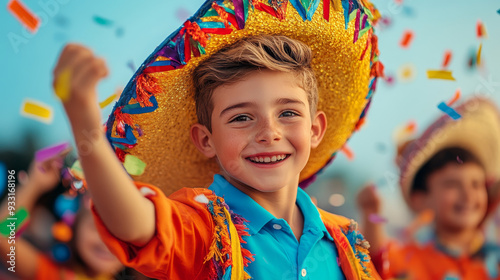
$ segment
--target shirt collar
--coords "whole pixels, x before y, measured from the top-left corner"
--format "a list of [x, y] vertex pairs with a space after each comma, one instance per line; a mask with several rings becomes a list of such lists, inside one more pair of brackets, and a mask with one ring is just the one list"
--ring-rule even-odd
[[[251, 235], [258, 233], [266, 224], [275, 218], [275, 217], [250, 197], [232, 185], [222, 176], [217, 174], [209, 188], [212, 191], [218, 196], [223, 197], [225, 202], [233, 212], [240, 215], [248, 221], [247, 226]], [[319, 212], [310, 199], [306, 192], [299, 188], [298, 189], [296, 201], [304, 216], [304, 231], [308, 230], [320, 232], [324, 232], [328, 239], [333, 240], [326, 228], [320, 217]]]
[[333, 239], [326, 228], [322, 220], [318, 210], [316, 206], [312, 202], [309, 196], [305, 191], [300, 188], [298, 188], [297, 194], [297, 198], [296, 202], [301, 210], [304, 217], [304, 231], [307, 230], [315, 231], [319, 232], [323, 232], [326, 237], [333, 242]]

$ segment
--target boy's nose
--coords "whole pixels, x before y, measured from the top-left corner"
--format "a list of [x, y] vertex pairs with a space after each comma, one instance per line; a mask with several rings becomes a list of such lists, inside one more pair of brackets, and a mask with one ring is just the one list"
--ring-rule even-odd
[[271, 120], [264, 120], [260, 125], [259, 131], [256, 135], [256, 141], [260, 143], [270, 143], [274, 141], [278, 141], [282, 138], [279, 126], [275, 121]]

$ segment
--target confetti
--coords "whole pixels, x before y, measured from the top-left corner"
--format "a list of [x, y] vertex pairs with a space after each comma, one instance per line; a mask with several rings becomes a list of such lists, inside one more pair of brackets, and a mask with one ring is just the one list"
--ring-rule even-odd
[[125, 32], [125, 29], [122, 27], [118, 27], [115, 31], [115, 35], [119, 38], [123, 36]]
[[384, 81], [385, 81], [387, 85], [391, 86], [394, 85], [395, 80], [393, 75], [388, 74], [384, 77]]
[[78, 198], [70, 196], [65, 194], [60, 194], [56, 199], [54, 203], [54, 215], [55, 213], [57, 217], [62, 217], [65, 215], [69, 215], [66, 213], [71, 213], [76, 214], [78, 210], [79, 206], [79, 203]]
[[54, 18], [56, 25], [62, 28], [68, 27], [70, 22], [68, 18], [64, 16], [59, 15]]
[[398, 78], [399, 81], [406, 82], [410, 82], [414, 80], [416, 76], [416, 69], [414, 65], [409, 63], [410, 64], [405, 64], [400, 67], [397, 74]]
[[184, 22], [190, 15], [191, 14], [187, 9], [183, 8], [178, 8], [176, 12], [176, 18], [180, 21]]
[[134, 156], [129, 154], [130, 155], [126, 155], [125, 160], [123, 164], [127, 172], [131, 175], [133, 175], [138, 176], [143, 174], [145, 169], [146, 165], [143, 161], [138, 158]]
[[38, 101], [30, 99], [25, 99], [22, 104], [21, 109], [21, 115], [44, 123], [49, 125], [53, 120], [53, 110], [50, 106]]
[[113, 21], [110, 20], [96, 15], [94, 15], [93, 18], [94, 22], [95, 22], [100, 25], [105, 26], [109, 26], [113, 25]]
[[415, 133], [417, 128], [417, 124], [414, 120], [410, 120], [408, 123], [403, 126], [396, 129], [393, 135], [394, 142], [397, 143], [403, 143], [407, 141], [412, 138]]
[[132, 60], [130, 60], [127, 62], [127, 66], [133, 71], [131, 72], [134, 72], [135, 74], [136, 68]]
[[409, 6], [405, 6], [407, 5], [403, 6], [403, 12], [406, 16], [410, 17], [414, 17], [415, 16], [415, 12], [413, 8]]
[[62, 222], [58, 222], [53, 224], [52, 229], [52, 234], [54, 238], [58, 241], [63, 242], [69, 242], [71, 239], [73, 234], [71, 229], [66, 223]]
[[84, 177], [83, 169], [82, 168], [79, 160], [76, 160], [73, 164], [70, 169], [71, 174], [78, 179], [83, 179]]
[[403, 36], [400, 42], [400, 46], [403, 48], [409, 48], [410, 45], [413, 40], [414, 36], [414, 35], [413, 31], [409, 30], [405, 30], [407, 31], [404, 31]]
[[43, 162], [51, 159], [61, 155], [70, 151], [71, 147], [69, 143], [65, 142], [63, 143], [47, 147], [36, 151], [35, 156], [35, 161], [38, 162]]
[[52, 248], [51, 252], [54, 259], [58, 262], [65, 262], [70, 259], [71, 253], [69, 248], [66, 244], [60, 243], [57, 244], [52, 247]]
[[477, 51], [474, 49], [472, 49], [469, 51], [467, 65], [469, 69], [473, 69], [476, 65]]
[[431, 79], [439, 79], [450, 80], [454, 80], [456, 79], [452, 76], [452, 72], [451, 71], [443, 70], [428, 70], [427, 73], [428, 78]]
[[481, 57], [482, 47], [482, 43], [481, 43], [478, 50], [477, 54], [476, 58], [477, 57], [476, 61], [477, 65], [480, 65], [481, 63]]
[[392, 22], [391, 18], [387, 17], [383, 17], [381, 18], [380, 18], [379, 22], [382, 29], [387, 28], [391, 26]]
[[381, 142], [377, 142], [379, 143], [376, 143], [376, 148], [378, 151], [384, 153], [382, 152], [386, 152], [387, 149], [385, 144]]
[[461, 118], [461, 115], [458, 113], [453, 109], [447, 105], [443, 102], [441, 102], [438, 106], [438, 108], [449, 116], [453, 119], [456, 120]]
[[463, 162], [458, 155], [457, 158], [456, 158], [458, 163], [461, 164], [463, 164]]
[[115, 92], [103, 101], [99, 103], [100, 108], [102, 109], [109, 105], [110, 104], [117, 99], [117, 98], [120, 94], [122, 90], [121, 89], [117, 89]]
[[443, 68], [447, 68], [451, 60], [452, 56], [452, 52], [450, 50], [446, 50], [444, 56], [442, 67]]
[[345, 144], [341, 149], [342, 153], [346, 156], [348, 160], [352, 161], [354, 158], [354, 154], [352, 150]]
[[454, 103], [460, 99], [461, 95], [461, 90], [459, 89], [457, 89], [455, 93], [454, 97], [447, 102], [447, 106], [451, 107]]
[[40, 22], [39, 18], [18, 0], [11, 0], [13, 1], [9, 2], [7, 7], [9, 11], [13, 14], [15, 18], [25, 26], [30, 32], [35, 33], [37, 32], [39, 25], [40, 27]]
[[68, 211], [64, 212], [61, 218], [61, 219], [65, 224], [70, 225], [70, 226], [74, 224], [76, 218], [76, 214], [71, 212], [72, 211]]
[[485, 25], [479, 20], [478, 19], [476, 27], [477, 37], [480, 38], [487, 38], [487, 33]]
[[368, 218], [371, 223], [378, 224], [387, 223], [387, 219], [377, 214], [373, 213], [371, 214], [370, 214]]
[[[26, 221], [29, 216], [28, 212], [25, 207], [20, 207], [15, 213], [12, 211], [9, 212], [10, 217], [8, 217], [4, 220], [0, 222], [0, 234], [6, 237], [10, 235], [12, 230], [13, 231], [17, 233], [18, 233], [20, 229], [24, 226]], [[15, 223], [15, 227], [11, 229], [10, 224], [14, 222]]]
[[498, 11], [497, 9], [497, 13], [500, 14], [500, 8]]

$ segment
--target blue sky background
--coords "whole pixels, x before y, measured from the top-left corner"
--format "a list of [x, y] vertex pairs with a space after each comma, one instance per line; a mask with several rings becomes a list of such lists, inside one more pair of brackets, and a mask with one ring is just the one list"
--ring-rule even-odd
[[[392, 137], [395, 128], [415, 119], [420, 133], [431, 122], [441, 114], [436, 105], [452, 97], [456, 89], [461, 88], [464, 97], [479, 92], [490, 97], [500, 104], [500, 16], [497, 12], [500, 8], [499, 1], [487, 0], [478, 2], [461, 0], [457, 1], [405, 0], [402, 6], [395, 5], [394, 0], [374, 0], [375, 4], [383, 15], [390, 18], [392, 23], [388, 27], [378, 28], [380, 59], [385, 65], [386, 74], [395, 76], [396, 81], [392, 86], [380, 80], [369, 115], [367, 125], [350, 139], [349, 145], [355, 154], [355, 159], [349, 162], [342, 153], [310, 189], [310, 193], [318, 197], [320, 206], [334, 212], [353, 217], [357, 216], [353, 202], [357, 189], [368, 180], [376, 183], [386, 202], [384, 212], [394, 227], [403, 223], [406, 215], [397, 187], [397, 171], [393, 163], [395, 149]], [[163, 39], [173, 31], [205, 1], [198, 0], [178, 1], [169, 0], [125, 1], [23, 0], [25, 4], [42, 18], [42, 24], [36, 34], [28, 33], [5, 8], [0, 9], [0, 55], [2, 88], [1, 92], [0, 115], [1, 124], [0, 145], [2, 149], [22, 150], [27, 131], [37, 135], [38, 148], [64, 141], [71, 141], [70, 128], [64, 116], [62, 107], [51, 91], [52, 69], [60, 51], [66, 42], [79, 42], [90, 47], [107, 61], [111, 75], [99, 85], [99, 96], [102, 101], [119, 87], [124, 87], [134, 72], [128, 65], [131, 61], [136, 68]], [[21, 116], [19, 112], [23, 98], [33, 98], [54, 107], [54, 121], [48, 125]], [[480, 19], [488, 30], [488, 38], [483, 40], [482, 59], [484, 63], [482, 69], [468, 69], [467, 60], [471, 52], [476, 52], [481, 41], [476, 37], [476, 23]], [[440, 68], [446, 49], [452, 50], [453, 57], [449, 67], [457, 81], [429, 80], [426, 76], [426, 70]], [[406, 82], [399, 80], [397, 76], [402, 65], [414, 65], [415, 79]], [[402, 49], [399, 45], [404, 30], [413, 30], [415, 37], [409, 49]], [[329, 196], [334, 193], [341, 193], [346, 199], [346, 203], [340, 207], [329, 206]], [[97, 24], [94, 19], [96, 15], [112, 22], [108, 25]], [[103, 111], [103, 118], [107, 118], [112, 106]]]

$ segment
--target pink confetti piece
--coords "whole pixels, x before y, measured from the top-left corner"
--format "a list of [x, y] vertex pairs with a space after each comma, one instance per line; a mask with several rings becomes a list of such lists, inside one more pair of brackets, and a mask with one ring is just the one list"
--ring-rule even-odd
[[35, 161], [38, 162], [43, 162], [47, 160], [51, 159], [61, 154], [66, 151], [70, 148], [70, 144], [68, 142], [64, 142], [64, 143], [59, 144], [48, 147], [42, 149], [37, 151], [35, 154]]
[[372, 214], [369, 215], [369, 221], [375, 224], [387, 223], [387, 219], [377, 214], [372, 213]]

